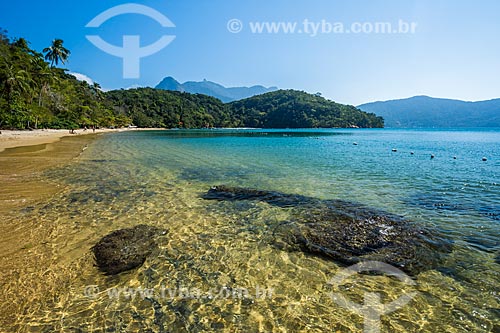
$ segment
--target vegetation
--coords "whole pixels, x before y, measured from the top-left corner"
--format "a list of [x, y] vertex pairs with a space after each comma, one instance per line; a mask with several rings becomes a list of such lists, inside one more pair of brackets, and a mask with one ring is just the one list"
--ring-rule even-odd
[[61, 39], [55, 39], [50, 46], [43, 50], [45, 55], [30, 49], [28, 42], [22, 38], [11, 40], [7, 37], [6, 32], [0, 29], [0, 128], [59, 128], [74, 129], [80, 127], [120, 127], [131, 125], [142, 127], [192, 128], [211, 127], [254, 127], [277, 128], [336, 127], [383, 127], [383, 119], [363, 112], [354, 107], [335, 103], [319, 96], [291, 90], [272, 92], [227, 104], [216, 98], [205, 95], [145, 88], [103, 92], [98, 84], [90, 85], [77, 79], [56, 66], [67, 62], [70, 53]]
[[55, 39], [50, 47], [44, 49], [43, 51], [45, 54], [45, 60], [46, 60], [50, 61], [52, 66], [57, 65], [58, 65], [59, 61], [63, 64], [66, 62], [70, 54], [70, 51], [63, 46], [63, 40], [59, 39]]
[[229, 104], [232, 114], [238, 119], [237, 124], [244, 127], [281, 128], [309, 128], [354, 127], [371, 128], [384, 127], [383, 119], [373, 114], [366, 113], [352, 106], [340, 104], [327, 100], [318, 94], [313, 95], [303, 92], [291, 90], [280, 90], [238, 101]]
[[105, 94], [108, 101], [115, 106], [115, 111], [125, 114], [131, 118], [133, 124], [142, 127], [190, 128], [213, 127], [233, 127], [235, 124], [226, 106], [218, 99], [205, 95], [161, 90], [150, 88], [138, 88], [140, 89], [120, 90], [110, 91]]
[[130, 117], [134, 123], [140, 127], [197, 128], [210, 126], [217, 127], [248, 127], [271, 128], [364, 127], [362, 128], [383, 127], [383, 119], [372, 114], [367, 114], [352, 106], [344, 105], [329, 101], [319, 96], [292, 90], [284, 90], [272, 92], [227, 104], [223, 104], [219, 99], [205, 95], [161, 90], [149, 88], [112, 91], [106, 93], [106, 98], [114, 105], [116, 110]]
[[49, 60], [52, 65], [66, 62], [70, 53], [63, 45], [63, 40], [55, 39], [51, 46], [45, 49], [46, 56], [31, 49], [28, 42], [22, 38], [11, 40], [7, 37], [6, 32], [0, 29], [0, 128], [15, 128], [19, 129], [36, 128], [76, 128], [86, 126], [122, 126], [130, 124], [130, 119], [124, 115], [114, 110], [112, 105], [105, 99], [104, 95], [97, 84], [92, 85], [78, 80], [64, 70], [49, 65], [44, 59]]

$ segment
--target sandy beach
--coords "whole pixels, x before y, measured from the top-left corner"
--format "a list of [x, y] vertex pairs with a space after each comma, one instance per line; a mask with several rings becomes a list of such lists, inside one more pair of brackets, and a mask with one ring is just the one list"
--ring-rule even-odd
[[57, 274], [46, 273], [59, 271], [60, 267], [55, 264], [53, 249], [51, 245], [54, 231], [61, 229], [64, 235], [69, 232], [65, 229], [69, 224], [47, 221], [41, 224], [38, 218], [29, 221], [18, 218], [24, 209], [28, 211], [39, 204], [48, 202], [58, 193], [66, 189], [65, 184], [48, 179], [43, 173], [50, 168], [61, 167], [74, 162], [84, 149], [100, 136], [106, 133], [143, 130], [134, 128], [123, 129], [101, 129], [94, 131], [75, 130], [75, 134], [70, 134], [68, 130], [44, 130], [20, 131], [2, 130], [0, 136], [0, 234], [5, 235], [0, 245], [0, 265], [3, 269], [0, 273], [0, 281], [3, 296], [1, 302], [0, 327], [7, 327], [16, 321], [20, 313], [28, 309], [35, 299], [42, 305], [61, 282]]
[[114, 132], [134, 130], [139, 130], [135, 128], [125, 128], [123, 129], [96, 129], [94, 133], [91, 129], [87, 130], [81, 129], [75, 130], [75, 134], [71, 134], [68, 130], [58, 130], [54, 129], [38, 130], [27, 131], [27, 130], [22, 131], [18, 130], [0, 130], [0, 152], [8, 148], [28, 146], [58, 142], [62, 137], [69, 136], [73, 136], [93, 134]]
[[[49, 267], [52, 262], [52, 253], [50, 247], [42, 244], [49, 244], [50, 234], [54, 227], [47, 223], [39, 229], [37, 221], [19, 221], [19, 215], [22, 209], [46, 202], [57, 193], [65, 188], [62, 185], [48, 180], [43, 176], [43, 172], [52, 167], [63, 166], [73, 161], [81, 152], [84, 147], [94, 141], [97, 135], [70, 135], [67, 130], [1, 131], [0, 140], [0, 233], [5, 235], [0, 246], [0, 263], [4, 269], [0, 276], [0, 282], [4, 287], [2, 292], [5, 296], [0, 303], [2, 310], [0, 317], [0, 327], [5, 327], [16, 320], [20, 312], [28, 308], [28, 302], [23, 302], [22, 297], [28, 297], [27, 293], [42, 295], [47, 288], [42, 284], [54, 285], [41, 275], [38, 267]], [[46, 282], [38, 284], [38, 280]]]

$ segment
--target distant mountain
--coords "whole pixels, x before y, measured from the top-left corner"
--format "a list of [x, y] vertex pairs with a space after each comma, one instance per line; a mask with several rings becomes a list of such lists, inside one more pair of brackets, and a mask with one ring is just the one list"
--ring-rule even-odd
[[291, 90], [279, 90], [277, 91], [268, 93], [237, 101], [227, 104], [231, 112], [233, 117], [237, 119], [238, 126], [249, 127], [272, 128], [330, 128], [334, 127], [347, 128], [352, 127], [371, 128], [384, 127], [384, 122], [382, 118], [370, 113], [366, 113], [353, 106], [340, 104], [326, 99], [318, 95], [309, 94], [301, 91]]
[[278, 90], [277, 86], [268, 88], [258, 85], [250, 87], [232, 87], [228, 88], [214, 82], [204, 80], [200, 82], [189, 81], [182, 84], [180, 83], [172, 77], [166, 77], [154, 88], [158, 89], [183, 92], [195, 94], [197, 93], [215, 97], [226, 103], [250, 97], [261, 94]]
[[377, 102], [369, 103], [358, 106], [358, 108], [366, 112], [371, 112], [384, 118], [386, 127], [439, 127], [443, 128], [452, 127], [500, 127], [500, 99], [476, 102], [468, 102], [457, 100], [434, 98], [426, 96], [417, 96], [406, 99], [394, 100], [382, 102]]

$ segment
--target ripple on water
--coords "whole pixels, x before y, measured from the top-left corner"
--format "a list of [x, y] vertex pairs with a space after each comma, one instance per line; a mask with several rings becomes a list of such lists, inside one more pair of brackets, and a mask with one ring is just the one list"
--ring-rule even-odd
[[[452, 223], [463, 222], [467, 231], [475, 227], [469, 218], [479, 218], [487, 226], [492, 219], [480, 216], [478, 207], [461, 214], [442, 216], [422, 206], [407, 207], [402, 201], [398, 180], [392, 185], [382, 171], [373, 170], [365, 174], [368, 186], [360, 186], [363, 177], [348, 171], [349, 162], [328, 155], [334, 165], [318, 157], [312, 149], [307, 158], [297, 157], [290, 165], [282, 155], [284, 150], [294, 152], [295, 140], [311, 140], [307, 137], [271, 138], [285, 144], [285, 149], [266, 140], [250, 160], [245, 137], [229, 137], [215, 145], [209, 145], [200, 138], [159, 139], [154, 134], [127, 134], [104, 137], [99, 145], [92, 145], [81, 155], [79, 163], [51, 171], [46, 175], [64, 185], [64, 190], [46, 203], [32, 207], [17, 217], [23, 222], [36, 220], [49, 227], [46, 246], [51, 247], [52, 264], [45, 269], [46, 292], [37, 295], [12, 327], [21, 331], [64, 331], [99, 332], [109, 331], [198, 332], [212, 331], [233, 332], [289, 332], [363, 331], [363, 321], [360, 316], [334, 302], [328, 293], [339, 292], [356, 302], [363, 303], [366, 292], [378, 292], [383, 302], [389, 302], [408, 292], [418, 292], [410, 304], [381, 318], [383, 330], [394, 332], [489, 332], [499, 328], [500, 297], [498, 293], [499, 271], [497, 245], [476, 239], [480, 234], [468, 237]], [[456, 242], [439, 271], [431, 269], [414, 276], [415, 286], [402, 284], [397, 278], [383, 275], [354, 275], [338, 286], [332, 286], [329, 281], [344, 268], [333, 261], [295, 251], [284, 251], [273, 245], [272, 227], [292, 218], [290, 210], [260, 202], [207, 202], [199, 197], [219, 178], [227, 178], [227, 184], [246, 186], [325, 198], [347, 198], [355, 193], [356, 200], [392, 211], [403, 210], [418, 222], [433, 224], [450, 230]], [[169, 229], [169, 235], [158, 240], [158, 249], [140, 268], [115, 276], [104, 276], [96, 268], [89, 250], [100, 238], [114, 230], [131, 227], [139, 223]], [[321, 151], [334, 148], [343, 157], [342, 142], [351, 149], [364, 148], [366, 138], [331, 136], [308, 144]], [[312, 165], [303, 165], [308, 172], [301, 171], [301, 165], [306, 159], [324, 162], [320, 174]], [[98, 287], [98, 292], [89, 296], [84, 293], [89, 285]], [[490, 252], [474, 249], [473, 244], [490, 247]], [[265, 297], [255, 297], [258, 291], [267, 293]], [[354, 148], [352, 141], [364, 143]], [[362, 156], [353, 156], [357, 164]], [[384, 187], [377, 187], [383, 179]]]

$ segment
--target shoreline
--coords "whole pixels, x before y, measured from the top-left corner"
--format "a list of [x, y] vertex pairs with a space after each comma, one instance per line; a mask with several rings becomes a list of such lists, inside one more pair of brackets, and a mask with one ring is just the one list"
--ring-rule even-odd
[[84, 135], [121, 132], [126, 131], [136, 131], [159, 130], [166, 130], [163, 128], [130, 128], [110, 129], [105, 128], [101, 129], [96, 129], [95, 132], [90, 129], [86, 130], [82, 129], [75, 130], [75, 134], [71, 134], [69, 130], [63, 129], [59, 130], [55, 129], [41, 129], [29, 131], [27, 130], [0, 130], [0, 153], [10, 148], [14, 148], [46, 144], [54, 143], [65, 137], [75, 137]]
[[4, 236], [0, 245], [0, 266], [4, 269], [0, 273], [0, 289], [4, 296], [0, 302], [0, 307], [4, 310], [0, 314], [0, 329], [9, 327], [13, 331], [18, 331], [20, 319], [32, 313], [37, 305], [47, 303], [57, 295], [67, 292], [64, 286], [68, 283], [70, 277], [57, 274], [68, 265], [60, 260], [61, 255], [53, 245], [55, 235], [72, 233], [71, 223], [61, 223], [57, 220], [46, 220], [41, 223], [38, 216], [29, 214], [35, 207], [49, 203], [57, 194], [67, 190], [66, 184], [43, 176], [46, 170], [75, 163], [86, 146], [92, 144], [104, 134], [136, 129], [102, 129], [94, 133], [90, 130], [78, 130], [76, 134], [69, 134], [69, 130], [3, 131], [0, 135], [0, 205], [0, 233]]
[[[51, 233], [58, 228], [67, 228], [66, 224], [58, 224], [54, 221], [46, 221], [39, 223], [38, 219], [22, 214], [23, 210], [29, 211], [38, 205], [50, 202], [51, 198], [65, 189], [64, 185], [48, 179], [42, 175], [47, 169], [72, 163], [85, 146], [95, 141], [99, 135], [70, 135], [69, 131], [57, 130], [40, 131], [2, 131], [0, 138], [0, 176], [0, 222], [0, 233], [4, 236], [0, 245], [0, 264], [3, 270], [0, 274], [1, 289], [4, 296], [0, 303], [3, 310], [0, 316], [0, 327], [5, 328], [10, 327], [12, 331], [17, 330], [16, 325], [22, 314], [32, 312], [31, 302], [42, 304], [50, 297], [54, 286], [63, 284], [65, 280], [53, 273], [57, 268], [52, 247]], [[50, 272], [50, 279], [44, 276], [44, 272]]]
[[3, 269], [0, 273], [0, 289], [4, 297], [0, 301], [0, 306], [3, 310], [0, 314], [0, 330], [9, 327], [13, 331], [17, 331], [22, 320], [35, 312], [37, 306], [51, 302], [54, 298], [68, 293], [67, 286], [72, 277], [58, 274], [62, 270], [68, 269], [69, 265], [79, 265], [87, 262], [90, 258], [83, 254], [73, 261], [64, 261], [64, 255], [54, 247], [54, 235], [66, 235], [74, 232], [72, 223], [62, 223], [58, 219], [41, 221], [37, 215], [30, 212], [36, 208], [49, 203], [54, 197], [68, 189], [67, 185], [54, 179], [47, 178], [44, 174], [49, 169], [61, 167], [78, 162], [78, 158], [88, 145], [94, 144], [104, 134], [132, 131], [165, 130], [164, 128], [124, 128], [122, 129], [102, 129], [94, 131], [75, 130], [76, 134], [70, 134], [68, 130], [1, 131], [0, 138], [0, 199], [0, 234], [5, 235], [0, 245], [0, 265]]

